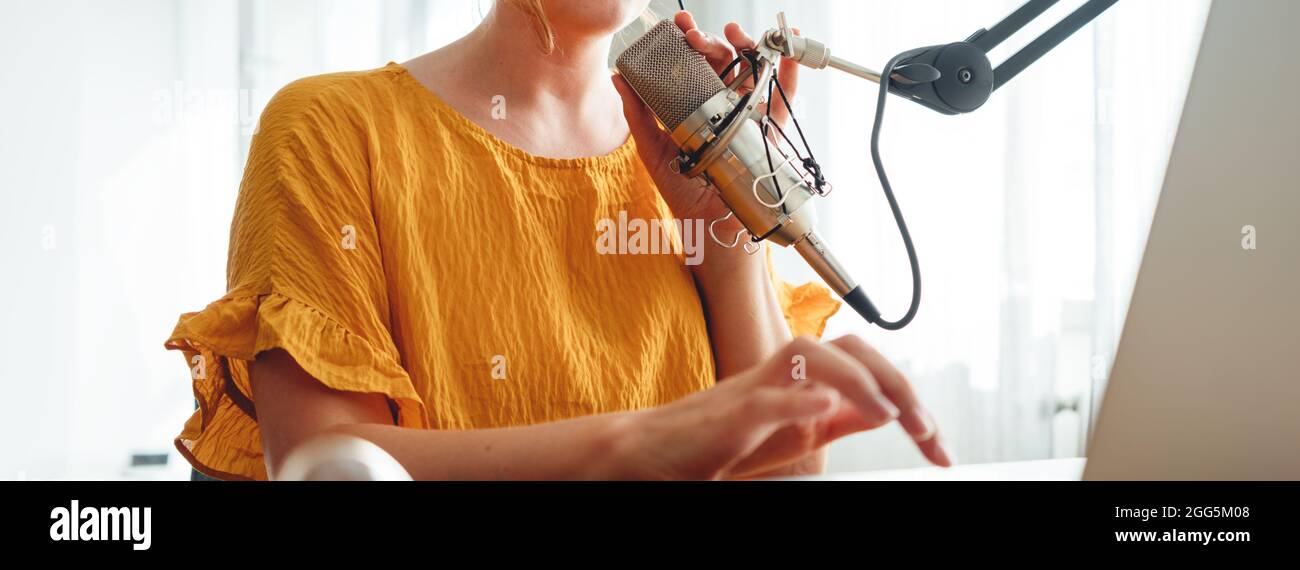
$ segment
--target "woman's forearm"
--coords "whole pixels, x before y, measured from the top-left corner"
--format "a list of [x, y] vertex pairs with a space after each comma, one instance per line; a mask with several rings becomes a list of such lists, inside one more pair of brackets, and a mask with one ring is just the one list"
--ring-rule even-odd
[[366, 394], [332, 390], [310, 376], [283, 350], [272, 350], [260, 354], [250, 368], [262, 443], [269, 474], [274, 478], [294, 451], [320, 437], [339, 434], [355, 436], [373, 442], [395, 458], [415, 479], [474, 480], [520, 479], [531, 480], [636, 478], [635, 448], [640, 431], [632, 423], [647, 412], [630, 412], [589, 416], [531, 426], [480, 430], [421, 430], [394, 426], [387, 398], [380, 394]]
[[766, 360], [792, 338], [776, 297], [764, 257], [760, 254], [746, 255], [742, 252], [722, 248], [706, 239], [704, 263], [694, 268], [694, 274], [704, 307], [709, 334], [715, 357], [718, 378], [727, 378]]
[[415, 480], [601, 480], [635, 478], [636, 474], [631, 472], [626, 450], [630, 430], [626, 429], [631, 413], [590, 416], [523, 427], [470, 430], [419, 430], [379, 424], [348, 424], [335, 427], [330, 432], [357, 436], [376, 444], [395, 457]]

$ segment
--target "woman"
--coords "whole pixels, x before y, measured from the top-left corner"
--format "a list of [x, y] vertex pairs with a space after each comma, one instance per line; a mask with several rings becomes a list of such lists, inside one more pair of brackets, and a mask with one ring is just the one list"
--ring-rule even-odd
[[[932, 463], [950, 464], [931, 420], [902, 376], [881, 355], [855, 336], [822, 343], [794, 333], [817, 335], [837, 306], [822, 289], [774, 287], [763, 260], [704, 241], [703, 264], [688, 267], [678, 255], [599, 255], [592, 232], [601, 220], [712, 220], [725, 210], [709, 190], [668, 170], [674, 147], [642, 104], [606, 66], [613, 35], [646, 9], [649, 0], [501, 0], [473, 33], [438, 51], [378, 70], [314, 77], [290, 84], [267, 107], [254, 140], [233, 223], [227, 295], [200, 313], [183, 316], [167, 346], [187, 353], [200, 407], [177, 439], [178, 449], [204, 474], [227, 479], [273, 477], [291, 451], [330, 435], [353, 435], [380, 445], [417, 479], [711, 479], [819, 472], [827, 442], [898, 420]], [[718, 70], [753, 41], [735, 23], [726, 28], [727, 43], [698, 31], [689, 14], [679, 13], [675, 22]], [[793, 91], [797, 69], [788, 65], [780, 71]]]

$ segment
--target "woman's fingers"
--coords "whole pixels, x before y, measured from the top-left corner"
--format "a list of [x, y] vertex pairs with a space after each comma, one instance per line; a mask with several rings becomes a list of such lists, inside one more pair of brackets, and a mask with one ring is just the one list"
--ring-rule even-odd
[[716, 73], [720, 73], [735, 56], [730, 47], [715, 37], [700, 30], [689, 12], [681, 11], [675, 17], [675, 22], [685, 35], [688, 45], [703, 55]]
[[[721, 39], [702, 31], [689, 12], [679, 11], [673, 19], [685, 35], [688, 45], [703, 55], [717, 73], [721, 73], [737, 56], [740, 50], [756, 48], [757, 44], [737, 23], [733, 22], [724, 27], [725, 42]], [[743, 62], [723, 81], [728, 81], [748, 66]], [[748, 84], [752, 88], [752, 82]]]
[[817, 449], [821, 444], [816, 427], [840, 407], [841, 395], [827, 385], [808, 383], [803, 385], [779, 387], [752, 383], [737, 412], [728, 414], [739, 422], [736, 426], [744, 435], [736, 439], [741, 445], [736, 460], [723, 469], [726, 477], [743, 477], [772, 470], [798, 460]]
[[780, 355], [771, 361], [767, 375], [772, 382], [788, 384], [792, 378], [804, 377], [808, 380], [829, 386], [854, 405], [872, 427], [878, 427], [888, 423], [898, 416], [900, 411], [883, 393], [869, 369], [860, 362], [832, 345], [819, 343], [806, 337], [793, 340]]
[[775, 430], [787, 423], [815, 418], [830, 413], [838, 399], [837, 395], [831, 388], [821, 386], [805, 389], [798, 389], [767, 387], [759, 387], [750, 392], [743, 401], [739, 413], [742, 417], [742, 421], [751, 425], [772, 424]]
[[702, 54], [716, 73], [720, 74], [735, 56], [731, 49], [723, 42], [713, 36], [696, 29], [686, 33], [687, 44]]
[[907, 381], [898, 370], [877, 351], [858, 336], [845, 336], [829, 342], [865, 365], [874, 375], [882, 390], [902, 411], [899, 421], [907, 432], [918, 441], [929, 439], [934, 435], [934, 426], [926, 421], [918, 399]]
[[[724, 35], [736, 53], [740, 53], [744, 50], [750, 50], [757, 47], [756, 43], [741, 27], [738, 23], [730, 22], [724, 28]], [[737, 73], [743, 73], [749, 76], [742, 85], [748, 89], [754, 89], [754, 83], [751, 70], [748, 62], [746, 61], [737, 66], [738, 68]]]
[[951, 456], [943, 446], [933, 419], [929, 413], [921, 404], [907, 379], [878, 351], [860, 338], [855, 336], [847, 336], [831, 341], [831, 343], [863, 364], [873, 373], [881, 389], [897, 406], [901, 411], [899, 422], [925, 456], [932, 462], [941, 466], [952, 466]]
[[678, 11], [674, 16], [674, 21], [682, 31], [684, 33], [688, 33], [692, 30], [699, 29], [692, 15], [687, 11]]
[[737, 51], [756, 48], [757, 45], [753, 38], [748, 35], [739, 24], [735, 22], [730, 22], [724, 28], [724, 34], [728, 40]]
[[745, 472], [758, 468], [771, 466], [775, 462], [787, 461], [808, 451], [804, 450], [789, 450], [784, 454], [762, 453], [758, 450], [772, 447], [769, 439], [791, 425], [816, 424], [819, 419], [834, 412], [838, 402], [838, 395], [834, 390], [824, 386], [804, 388], [761, 386], [752, 386], [739, 397], [730, 397], [728, 401], [731, 405], [723, 417], [727, 421], [715, 427], [728, 441], [726, 456], [719, 472], [732, 473], [742, 464]]
[[[787, 58], [782, 58], [777, 69], [777, 76], [785, 96], [784, 100], [779, 93], [773, 90], [771, 94], [771, 100], [768, 104], [772, 105], [772, 118], [780, 125], [784, 126], [792, 115], [792, 110], [784, 103], [788, 99], [792, 106], [798, 90], [800, 70], [800, 65], [797, 61]], [[729, 25], [727, 34], [730, 41], [735, 45], [756, 45], [753, 39], [749, 36], [736, 24], [733, 28]], [[792, 30], [795, 35], [801, 35], [798, 29]]]
[[[689, 12], [682, 11], [675, 14], [674, 21], [685, 35], [688, 45], [702, 54], [719, 75], [735, 58], [741, 50], [751, 50], [757, 47], [756, 41], [738, 24], [734, 22], [728, 24], [723, 28], [726, 41], [701, 30], [693, 17]], [[798, 78], [798, 63], [792, 60], [783, 60], [778, 73], [788, 96], [792, 98], [797, 88]], [[748, 72], [748, 62], [740, 62], [724, 80], [728, 82], [739, 74]], [[784, 105], [779, 104], [773, 110], [783, 122], [790, 115]], [[746, 88], [753, 88], [752, 78], [743, 84]]]
[[[763, 366], [749, 372], [746, 377], [727, 381], [719, 387], [734, 391], [722, 397], [744, 402], [743, 407], [732, 415], [746, 420], [737, 426], [746, 436], [737, 441], [743, 459], [727, 468], [728, 475], [737, 476], [758, 473], [796, 461], [829, 442], [848, 434], [880, 427], [893, 421], [901, 413], [879, 387], [870, 370], [860, 361], [831, 344], [823, 344], [806, 336], [795, 340]], [[798, 403], [806, 399], [808, 409]]]

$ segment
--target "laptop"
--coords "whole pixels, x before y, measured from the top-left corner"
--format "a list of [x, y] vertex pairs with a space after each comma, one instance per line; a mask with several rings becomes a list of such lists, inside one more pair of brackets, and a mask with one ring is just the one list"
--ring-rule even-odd
[[1084, 480], [1300, 480], [1300, 56], [1300, 43], [1293, 36], [1300, 27], [1300, 3], [1292, 0], [1214, 1], [1121, 339], [1088, 453]]

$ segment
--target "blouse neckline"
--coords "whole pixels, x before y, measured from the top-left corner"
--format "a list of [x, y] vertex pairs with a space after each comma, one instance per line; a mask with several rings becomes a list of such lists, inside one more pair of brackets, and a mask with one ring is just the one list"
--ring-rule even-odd
[[634, 153], [635, 143], [631, 135], [618, 147], [609, 153], [597, 156], [570, 158], [558, 158], [536, 155], [501, 139], [467, 117], [414, 77], [406, 67], [391, 61], [386, 68], [409, 87], [416, 91], [416, 97], [426, 102], [490, 146], [527, 163], [550, 168], [573, 169], [620, 167], [626, 164], [628, 155]]

